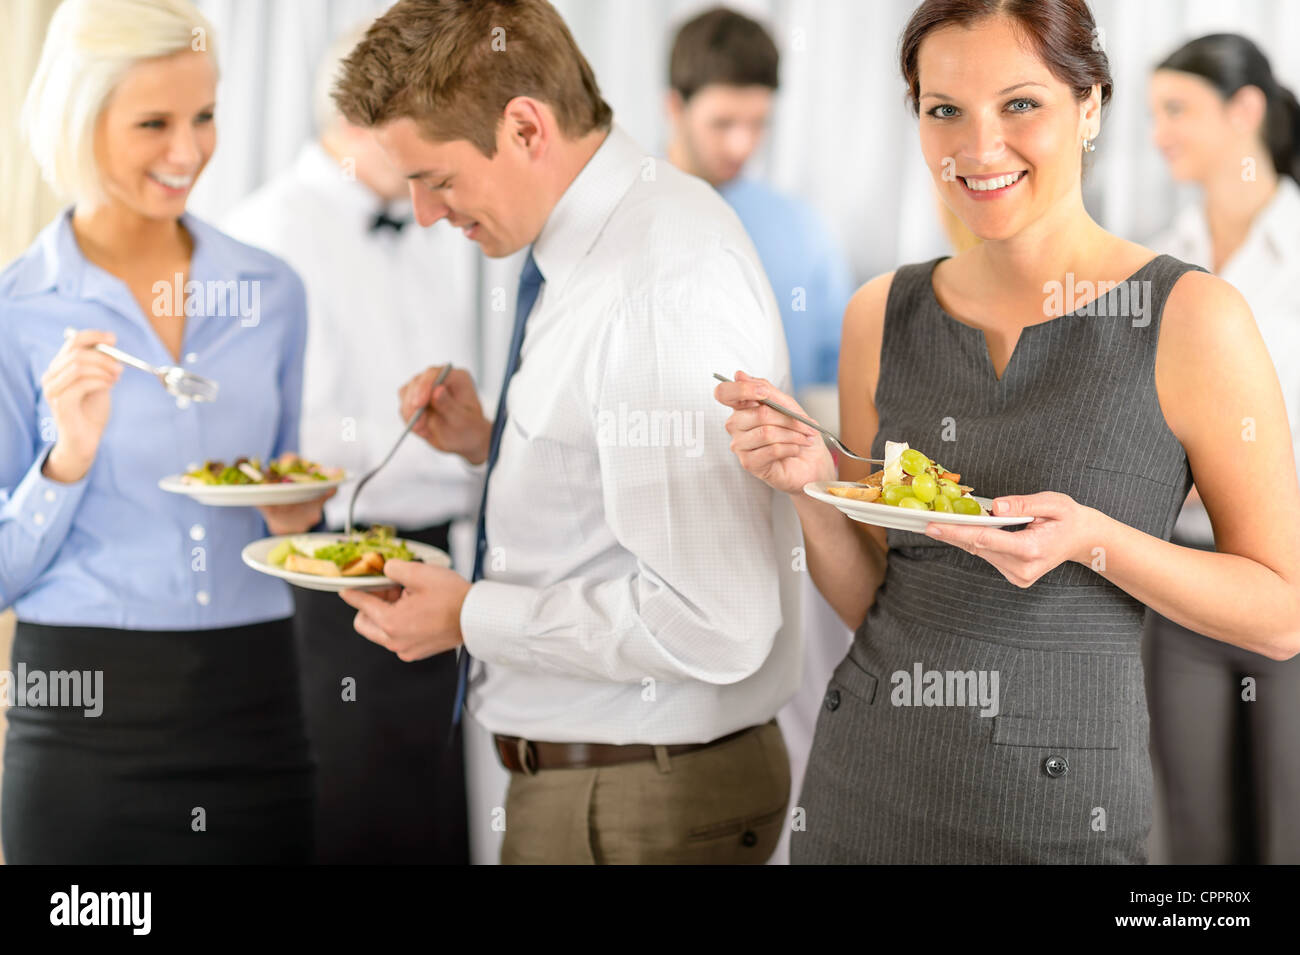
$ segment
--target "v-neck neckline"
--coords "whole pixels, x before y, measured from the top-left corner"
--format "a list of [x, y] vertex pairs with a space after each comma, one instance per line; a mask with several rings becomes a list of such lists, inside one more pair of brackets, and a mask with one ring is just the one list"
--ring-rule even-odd
[[[166, 358], [163, 367], [183, 364], [188, 345], [194, 331], [192, 318], [202, 315], [190, 316], [187, 308], [189, 297], [185, 290], [194, 279], [196, 262], [199, 254], [200, 239], [185, 212], [177, 220], [192, 242], [187, 270], [182, 275], [179, 302], [183, 323], [179, 357], [173, 356], [163, 338], [125, 279], [91, 259], [82, 248], [73, 228], [70, 209], [66, 223], [72, 246], [82, 261], [84, 269], [110, 296], [97, 296], [103, 304], [113, 307], [124, 318], [141, 328], [149, 342], [149, 348]], [[167, 295], [176, 298], [176, 283], [175, 274], [165, 279]], [[112, 296], [120, 297], [121, 301], [113, 302]]]
[[1130, 275], [1119, 281], [1103, 295], [1096, 295], [1070, 312], [1048, 319], [1023, 326], [1018, 334], [1001, 376], [997, 375], [989, 345], [987, 331], [964, 322], [948, 313], [939, 301], [933, 283], [933, 274], [938, 265], [952, 256], [944, 256], [933, 260], [927, 273], [925, 284], [930, 302], [942, 317], [951, 323], [979, 336], [986, 370], [994, 386], [1004, 386], [1015, 365], [1025, 331], [1050, 325], [1076, 316], [1104, 297], [1109, 298], [1119, 287], [1135, 280], [1164, 255], [1158, 253]]

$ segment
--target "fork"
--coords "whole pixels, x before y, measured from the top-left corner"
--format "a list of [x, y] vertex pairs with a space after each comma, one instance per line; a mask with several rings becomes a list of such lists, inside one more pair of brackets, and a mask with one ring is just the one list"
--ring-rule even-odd
[[[348, 508], [345, 529], [346, 536], [351, 537], [353, 530], [353, 520], [355, 504], [360, 491], [371, 478], [389, 462], [403, 441], [426, 410], [426, 407], [418, 407], [407, 422], [403, 431], [383, 460], [363, 477], [353, 490]], [[432, 387], [431, 392], [444, 383], [453, 367], [449, 361], [439, 374]]]
[[[769, 399], [757, 399], [763, 404], [818, 431], [822, 436], [844, 455], [850, 458], [872, 464], [878, 464], [883, 467], [885, 463], [882, 459], [875, 459], [858, 455], [852, 451], [833, 433], [808, 418]], [[733, 384], [732, 380], [718, 373], [714, 373], [713, 377], [722, 382]]]
[[[184, 398], [199, 402], [211, 402], [216, 400], [219, 389], [218, 383], [176, 366], [155, 366], [124, 351], [103, 343], [97, 343], [93, 348], [127, 365], [155, 376], [169, 393], [178, 398]], [[65, 328], [64, 337], [69, 339], [76, 334], [75, 329]]]

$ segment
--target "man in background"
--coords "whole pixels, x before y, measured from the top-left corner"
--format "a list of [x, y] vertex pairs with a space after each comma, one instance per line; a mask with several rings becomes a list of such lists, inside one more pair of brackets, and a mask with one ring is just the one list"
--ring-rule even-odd
[[[744, 167], [763, 141], [778, 86], [779, 54], [773, 39], [760, 24], [734, 11], [716, 7], [683, 24], [671, 47], [668, 104], [671, 131], [668, 159], [676, 166], [711, 183], [737, 213], [757, 250], [780, 307], [789, 352], [793, 384], [801, 402], [830, 426], [834, 426], [837, 369], [842, 315], [853, 290], [849, 268], [822, 218], [805, 202], [778, 192], [760, 180], [743, 177]], [[805, 638], [803, 676], [797, 694], [777, 713], [791, 761], [791, 807], [797, 804], [817, 719], [830, 675], [847, 652], [853, 636], [804, 575], [801, 627]], [[785, 829], [771, 862], [788, 862], [789, 827]]]
[[[476, 291], [478, 252], [445, 225], [425, 230], [412, 223], [406, 181], [390, 164], [369, 133], [350, 124], [338, 113], [329, 94], [339, 63], [365, 34], [359, 28], [336, 41], [318, 72], [315, 97], [318, 138], [304, 145], [292, 168], [240, 203], [224, 224], [229, 233], [287, 259], [305, 282], [309, 310], [300, 453], [326, 465], [344, 467], [352, 479], [325, 506], [325, 530], [343, 530], [355, 480], [380, 463], [403, 430], [394, 395], [402, 384], [427, 365], [448, 363], [477, 376]], [[461, 733], [451, 725], [457, 673], [452, 654], [407, 663], [355, 633], [355, 612], [335, 595], [293, 588], [307, 727], [318, 763], [317, 860], [323, 863], [467, 863], [469, 858]], [[356, 499], [355, 526], [392, 525], [400, 536], [447, 550], [450, 521], [473, 514], [482, 479], [458, 457], [438, 453], [419, 440], [407, 440]]]
[[725, 8], [713, 8], [682, 25], [671, 47], [667, 109], [672, 133], [666, 156], [677, 167], [712, 184], [737, 213], [755, 245], [781, 309], [796, 393], [814, 386], [836, 383], [842, 314], [853, 291], [851, 273], [824, 220], [805, 202], [779, 192], [760, 180], [743, 177], [744, 168], [763, 141], [778, 86], [779, 54], [772, 38], [760, 23]]

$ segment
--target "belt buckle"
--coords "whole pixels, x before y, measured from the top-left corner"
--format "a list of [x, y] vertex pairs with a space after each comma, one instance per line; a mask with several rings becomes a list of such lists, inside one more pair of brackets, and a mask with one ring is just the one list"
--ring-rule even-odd
[[529, 776], [536, 776], [538, 769], [537, 751], [534, 743], [520, 737], [516, 742], [516, 754], [523, 773]]

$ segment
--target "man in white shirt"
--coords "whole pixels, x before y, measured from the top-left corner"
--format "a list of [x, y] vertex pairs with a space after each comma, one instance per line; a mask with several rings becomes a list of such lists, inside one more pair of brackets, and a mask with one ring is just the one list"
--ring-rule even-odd
[[789, 783], [788, 756], [773, 717], [800, 681], [800, 646], [794, 629], [798, 532], [789, 506], [734, 465], [710, 372], [743, 369], [789, 384], [788, 361], [777, 307], [753, 247], [737, 218], [710, 187], [648, 154], [614, 123], [588, 65], [555, 10], [542, 0], [464, 4], [448, 0], [402, 0], [380, 18], [345, 62], [335, 99], [351, 122], [372, 128], [394, 165], [411, 180], [416, 219], [425, 226], [446, 218], [494, 257], [530, 246], [516, 312], [516, 336], [495, 424], [482, 417], [469, 375], [457, 371], [432, 390], [433, 367], [404, 388], [403, 411], [429, 406], [417, 431], [436, 446], [487, 466], [488, 493], [475, 583], [436, 568], [390, 561], [385, 571], [405, 588], [380, 595], [346, 591], [360, 633], [410, 660], [464, 646], [476, 664], [467, 708], [492, 734], [511, 777], [504, 814], [504, 862], [764, 862], [784, 825]]
[[[343, 121], [328, 94], [341, 59], [365, 35], [362, 28], [338, 39], [318, 70], [316, 105], [318, 139], [304, 145], [292, 167], [238, 205], [223, 224], [231, 234], [286, 258], [305, 281], [309, 313], [300, 451], [311, 459], [346, 469], [353, 478], [326, 504], [323, 530], [343, 530], [355, 482], [381, 462], [405, 427], [392, 401], [398, 387], [432, 360], [477, 372], [477, 252], [444, 225], [427, 231], [411, 224], [406, 182], [390, 165], [370, 133]], [[450, 731], [457, 670], [449, 655], [407, 665], [355, 633], [352, 611], [332, 594], [293, 588], [307, 727], [318, 765], [316, 861], [328, 863], [464, 863], [468, 861], [465, 783], [460, 733]], [[356, 499], [355, 526], [392, 525], [403, 536], [447, 550], [450, 521], [474, 514], [482, 479], [462, 461], [409, 439]]]

